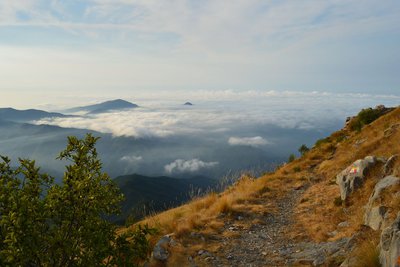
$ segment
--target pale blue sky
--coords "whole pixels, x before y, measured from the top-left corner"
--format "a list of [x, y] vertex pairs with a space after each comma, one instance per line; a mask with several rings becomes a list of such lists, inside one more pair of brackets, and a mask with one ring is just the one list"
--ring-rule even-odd
[[400, 0], [302, 0], [258, 1], [254, 0], [198, 1], [108, 0], [2, 0], [0, 4], [0, 106], [15, 103], [21, 105], [20, 95], [26, 93], [25, 104], [47, 96], [54, 99], [63, 96], [130, 97], [158, 91], [184, 92], [222, 90], [249, 91], [315, 91], [339, 93], [400, 94]]

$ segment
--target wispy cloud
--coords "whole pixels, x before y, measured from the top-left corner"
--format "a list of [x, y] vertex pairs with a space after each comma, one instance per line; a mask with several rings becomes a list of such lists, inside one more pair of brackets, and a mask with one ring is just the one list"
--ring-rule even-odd
[[374, 0], [321, 1], [307, 0], [264, 1], [260, 0], [238, 1], [202, 1], [200, 5], [195, 1], [96, 0], [80, 1], [61, 1], [21, 0], [21, 1], [0, 1], [0, 72], [4, 74], [1, 88], [46, 88], [47, 92], [60, 87], [78, 92], [89, 89], [96, 90], [114, 88], [118, 91], [126, 88], [140, 90], [144, 88], [159, 89], [163, 88], [208, 89], [234, 88], [244, 90], [248, 88], [285, 90], [285, 88], [302, 90], [327, 88], [334, 90], [351, 88], [362, 91], [367, 89], [371, 92], [384, 89], [393, 93], [398, 83], [398, 61], [395, 57], [399, 41], [400, 5], [397, 0], [378, 1]]
[[256, 137], [230, 137], [228, 141], [229, 144], [233, 146], [247, 146], [258, 147], [266, 145], [270, 143], [265, 139], [259, 136], [254, 136]]
[[84, 2], [78, 2], [72, 5], [66, 2], [60, 1], [43, 2], [38, 0], [23, 0], [25, 1], [1, 2], [0, 9], [3, 25], [11, 24], [16, 25], [30, 25], [44, 27], [49, 25], [64, 28], [88, 30], [88, 29], [134, 31], [145, 39], [149, 38], [148, 34], [157, 35], [164, 33], [172, 33], [179, 37], [181, 47], [201, 49], [213, 45], [217, 48], [231, 49], [250, 48], [255, 44], [264, 45], [272, 41], [288, 44], [294, 40], [320, 35], [323, 28], [329, 30], [327, 34], [332, 33], [335, 26], [349, 27], [357, 21], [367, 22], [366, 29], [373, 24], [381, 24], [383, 18], [396, 14], [400, 8], [394, 0], [383, 3], [372, 0], [363, 1], [362, 5], [357, 0], [343, 1], [314, 1], [310, 0], [269, 2], [259, 0], [249, 1], [203, 1], [201, 5], [185, 1], [144, 1], [140, 0], [122, 1], [95, 0]]
[[199, 159], [194, 159], [188, 160], [178, 159], [164, 166], [165, 171], [168, 173], [176, 173], [193, 172], [197, 172], [202, 169], [206, 169], [211, 168], [219, 164], [218, 162], [206, 162], [202, 161]]
[[120, 161], [128, 162], [126, 163], [134, 164], [142, 161], [143, 159], [143, 157], [141, 156], [130, 155], [126, 155], [122, 157], [121, 156]]

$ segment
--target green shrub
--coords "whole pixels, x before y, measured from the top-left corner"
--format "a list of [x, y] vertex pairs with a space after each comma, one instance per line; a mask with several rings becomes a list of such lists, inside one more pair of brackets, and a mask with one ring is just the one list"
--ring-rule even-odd
[[362, 109], [354, 119], [350, 122], [349, 127], [352, 131], [361, 131], [362, 127], [369, 124], [374, 121], [378, 118], [383, 114], [381, 110], [369, 108], [365, 109]]
[[41, 174], [33, 161], [19, 158], [19, 166], [15, 168], [10, 167], [10, 159], [6, 157], [1, 157], [0, 174], [0, 266], [106, 266], [119, 264], [122, 260], [128, 264], [117, 266], [134, 266], [147, 257], [149, 246], [147, 235], [154, 233], [154, 229], [141, 227], [119, 236], [115, 233], [117, 227], [106, 220], [107, 216], [118, 212], [120, 202], [123, 197], [118, 188], [108, 175], [101, 172], [101, 163], [97, 156], [95, 144], [98, 139], [89, 134], [82, 140], [72, 137], [68, 137], [68, 144], [65, 150], [61, 152], [58, 158], [69, 162], [65, 171], [62, 184], [55, 184], [53, 178], [46, 174]]
[[296, 158], [297, 157], [293, 154], [290, 154], [288, 160], [289, 163], [294, 161]]
[[303, 155], [309, 151], [310, 149], [304, 144], [303, 144], [299, 147], [298, 151], [302, 154], [300, 155]]

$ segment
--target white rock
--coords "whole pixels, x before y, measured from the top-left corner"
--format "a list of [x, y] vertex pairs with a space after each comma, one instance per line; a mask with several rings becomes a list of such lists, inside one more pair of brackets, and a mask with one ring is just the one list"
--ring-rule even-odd
[[362, 186], [367, 170], [374, 165], [377, 161], [376, 157], [372, 156], [368, 156], [363, 159], [359, 159], [349, 166], [347, 168], [337, 175], [336, 179], [336, 183], [339, 185], [341, 197], [342, 200], [346, 200], [350, 194]]

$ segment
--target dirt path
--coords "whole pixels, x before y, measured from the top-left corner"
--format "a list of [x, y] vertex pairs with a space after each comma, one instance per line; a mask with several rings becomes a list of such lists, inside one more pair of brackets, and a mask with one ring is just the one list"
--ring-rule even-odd
[[[252, 216], [238, 216], [233, 220], [227, 220], [224, 227], [226, 232], [233, 232], [229, 237], [219, 236], [217, 241], [222, 245], [213, 254], [205, 250], [199, 251], [198, 255], [193, 262], [193, 266], [197, 266], [197, 259], [201, 259], [198, 265], [203, 266], [262, 266], [321, 266], [327, 263], [328, 258], [338, 257], [345, 253], [345, 247], [348, 240], [344, 239], [334, 242], [326, 242], [317, 244], [308, 240], [298, 242], [288, 237], [287, 233], [293, 229], [294, 225], [294, 209], [297, 202], [301, 197], [305, 189], [303, 188], [297, 190], [293, 189], [282, 199], [277, 200], [276, 204], [277, 208], [276, 212], [264, 214], [255, 214]], [[262, 199], [259, 201], [271, 201], [271, 199]], [[254, 223], [255, 220], [260, 223]]]

